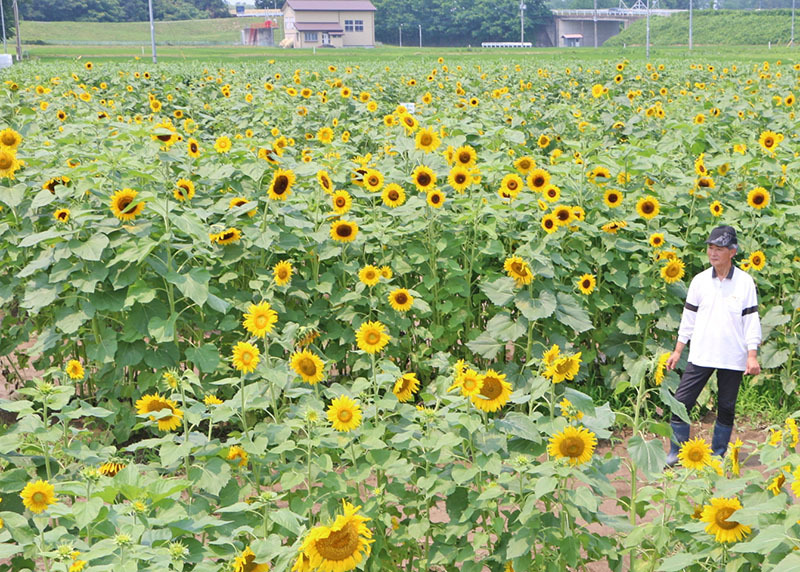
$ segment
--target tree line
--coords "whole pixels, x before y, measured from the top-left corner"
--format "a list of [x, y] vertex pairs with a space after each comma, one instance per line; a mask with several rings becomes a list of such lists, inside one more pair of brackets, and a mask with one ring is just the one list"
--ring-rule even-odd
[[[376, 40], [389, 44], [398, 44], [402, 32], [404, 45], [413, 45], [419, 42], [419, 25], [422, 27], [423, 45], [457, 46], [476, 45], [486, 41], [520, 41], [520, 0], [371, 0], [377, 11], [375, 18]], [[550, 11], [543, 0], [522, 0], [525, 6], [524, 14], [525, 40], [530, 40], [536, 27], [547, 22], [551, 16]]]
[[[18, 4], [21, 20], [43, 21], [71, 21], [116, 22], [144, 21], [149, 19], [148, 0], [18, 0]], [[228, 7], [224, 0], [153, 0], [154, 19], [159, 20], [181, 20], [228, 17], [230, 15]], [[11, 6], [11, 0], [3, 0], [3, 6]], [[12, 12], [6, 11], [7, 16]]]

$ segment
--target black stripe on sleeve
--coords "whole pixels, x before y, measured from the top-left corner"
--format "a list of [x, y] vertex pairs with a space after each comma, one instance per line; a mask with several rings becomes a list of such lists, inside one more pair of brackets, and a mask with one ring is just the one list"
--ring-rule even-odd
[[695, 312], [699, 311], [698, 310], [698, 306], [691, 304], [688, 302], [686, 302], [684, 308], [685, 306], [685, 309]]
[[758, 308], [757, 306], [752, 306], [742, 310], [742, 316], [748, 315], [748, 314], [752, 313], [757, 312]]

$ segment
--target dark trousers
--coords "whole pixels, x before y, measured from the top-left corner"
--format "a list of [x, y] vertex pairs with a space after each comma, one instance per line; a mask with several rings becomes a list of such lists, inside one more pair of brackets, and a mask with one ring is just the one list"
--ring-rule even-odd
[[[744, 372], [724, 369], [716, 369], [718, 386], [717, 409], [717, 421], [724, 425], [732, 426], [735, 415], [735, 407], [740, 385]], [[716, 368], [701, 367], [688, 363], [680, 381], [675, 397], [680, 402], [684, 404], [688, 414], [694, 406], [699, 395]], [[681, 422], [680, 418], [673, 415], [672, 422]]]

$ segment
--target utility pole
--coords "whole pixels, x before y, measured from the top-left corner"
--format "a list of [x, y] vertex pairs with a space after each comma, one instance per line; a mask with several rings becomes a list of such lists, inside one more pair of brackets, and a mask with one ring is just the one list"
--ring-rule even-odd
[[593, 30], [594, 40], [594, 48], [598, 48], [598, 43], [597, 20], [597, 0], [594, 0], [593, 5], [593, 26], [594, 32]]
[[4, 53], [7, 54], [7, 44], [5, 24], [4, 11], [3, 0], [0, 0], [0, 27], [2, 27], [2, 36]]
[[422, 28], [421, 24], [418, 24], [419, 30], [419, 47], [422, 48]]
[[649, 59], [650, 51], [650, 0], [647, 0], [646, 9], [646, 59], [650, 60]]
[[13, 9], [15, 21], [16, 45], [17, 57], [17, 61], [20, 62], [22, 58], [21, 42], [20, 35], [19, 20], [19, 16], [17, 0], [13, 0]]
[[403, 24], [401, 23], [399, 26], [399, 47], [402, 47], [402, 28]]
[[795, 19], [795, 0], [792, 0], [792, 10], [791, 29], [791, 33], [790, 46], [794, 46], [794, 41]]
[[693, 48], [693, 0], [689, 0], [689, 36], [688, 43], [690, 52]]
[[526, 6], [524, 0], [520, 0], [520, 28], [521, 38], [520, 42], [524, 44], [524, 13]]
[[148, 0], [149, 16], [150, 22], [151, 42], [151, 46], [153, 63], [157, 63], [156, 45], [155, 38], [155, 33], [153, 11], [153, 5], [152, 0]]

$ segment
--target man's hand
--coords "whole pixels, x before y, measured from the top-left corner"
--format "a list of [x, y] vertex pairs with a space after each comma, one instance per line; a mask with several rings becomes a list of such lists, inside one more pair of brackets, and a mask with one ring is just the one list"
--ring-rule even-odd
[[756, 357], [751, 355], [747, 359], [747, 363], [745, 373], [747, 375], [757, 375], [761, 372], [761, 368]]
[[670, 371], [674, 369], [679, 361], [681, 356], [682, 351], [674, 350], [666, 361], [666, 369]]

